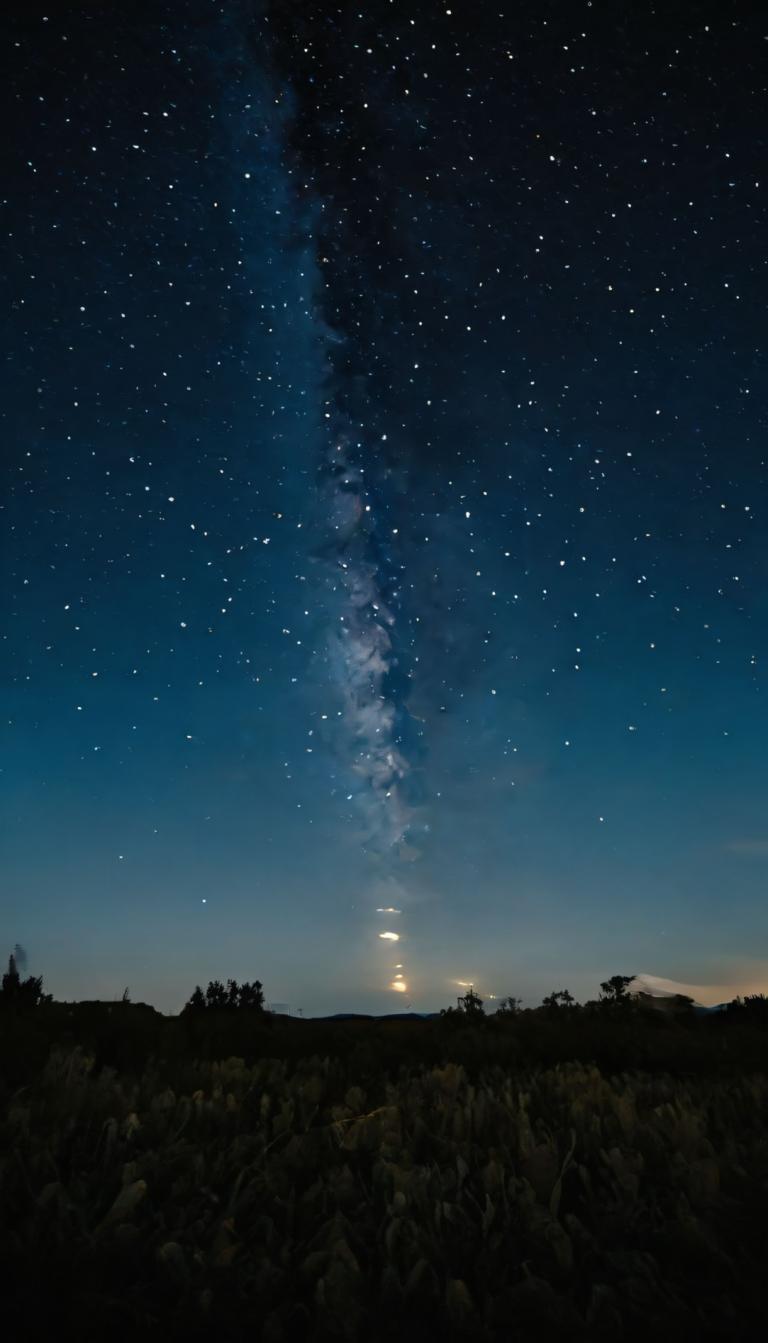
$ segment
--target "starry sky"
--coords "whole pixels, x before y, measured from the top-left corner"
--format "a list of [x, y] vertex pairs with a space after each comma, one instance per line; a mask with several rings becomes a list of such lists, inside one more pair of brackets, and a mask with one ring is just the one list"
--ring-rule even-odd
[[768, 988], [768, 789], [764, 684], [768, 645], [765, 423], [765, 26], [752, 6], [580, 3], [431, 3], [195, 0], [49, 6], [13, 4], [5, 53], [6, 127], [2, 542], [2, 926], [57, 998], [133, 996], [172, 1013], [210, 977], [262, 978], [268, 999], [306, 1012], [434, 1010], [455, 1000], [459, 981], [533, 1005], [555, 987], [591, 998], [608, 974], [639, 972], [696, 986], [701, 1001]]

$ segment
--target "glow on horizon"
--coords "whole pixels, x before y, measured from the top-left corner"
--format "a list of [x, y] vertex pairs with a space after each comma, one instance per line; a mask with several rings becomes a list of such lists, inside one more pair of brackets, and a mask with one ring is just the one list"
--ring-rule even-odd
[[640, 972], [630, 986], [632, 991], [640, 990], [655, 995], [662, 996], [679, 993], [692, 997], [695, 1001], [705, 1006], [713, 1006], [723, 1002], [732, 1001], [737, 995], [741, 997], [768, 992], [765, 976], [760, 979], [748, 978], [737, 983], [692, 984]]

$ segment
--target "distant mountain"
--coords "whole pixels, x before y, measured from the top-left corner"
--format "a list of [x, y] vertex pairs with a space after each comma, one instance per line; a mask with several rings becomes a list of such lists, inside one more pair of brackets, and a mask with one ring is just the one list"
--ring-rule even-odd
[[313, 1018], [315, 1020], [330, 1021], [353, 1020], [370, 1020], [374, 1019], [371, 1014], [349, 1013], [342, 1012], [320, 1017]]
[[439, 1018], [440, 1013], [421, 1013], [410, 1011], [412, 1012], [405, 1012], [385, 1014], [381, 1017], [376, 1019], [385, 1020], [430, 1020]]
[[332, 1021], [353, 1020], [369, 1021], [374, 1020], [378, 1021], [385, 1020], [429, 1020], [438, 1018], [441, 1013], [421, 1013], [405, 1012], [390, 1013], [377, 1015], [353, 1013], [338, 1013], [326, 1016], [314, 1018], [314, 1020]]

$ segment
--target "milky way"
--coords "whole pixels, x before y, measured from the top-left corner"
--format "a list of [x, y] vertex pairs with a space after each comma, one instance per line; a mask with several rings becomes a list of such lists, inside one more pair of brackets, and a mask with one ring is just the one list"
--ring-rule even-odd
[[[340, 591], [342, 609], [330, 636], [330, 659], [342, 690], [344, 706], [341, 728], [346, 737], [354, 772], [363, 786], [362, 802], [369, 818], [370, 838], [391, 849], [400, 844], [408, 830], [409, 814], [401, 793], [410, 765], [400, 747], [399, 721], [404, 706], [387, 687], [396, 667], [396, 613], [386, 604], [379, 564], [369, 557], [375, 536], [375, 522], [371, 519], [363, 465], [351, 465], [349, 445], [340, 434], [330, 450], [328, 470], [332, 481], [332, 521], [336, 542], [333, 562], [334, 588]], [[354, 456], [360, 457], [360, 444]]]
[[760, 984], [765, 936], [765, 668], [768, 664], [765, 354], [764, 35], [757, 11], [531, 3], [502, 8], [277, 0], [253, 5], [137, 0], [134, 5], [13, 12], [6, 51], [9, 163], [2, 204], [9, 293], [3, 432], [4, 873], [0, 918], [57, 996], [142, 996], [172, 1011], [207, 978], [263, 979], [270, 997], [312, 1011], [392, 1009], [394, 984], [408, 983], [399, 1005], [434, 1011], [453, 998], [458, 981], [532, 1002], [558, 987], [589, 997], [610, 974], [636, 972], [693, 985]]

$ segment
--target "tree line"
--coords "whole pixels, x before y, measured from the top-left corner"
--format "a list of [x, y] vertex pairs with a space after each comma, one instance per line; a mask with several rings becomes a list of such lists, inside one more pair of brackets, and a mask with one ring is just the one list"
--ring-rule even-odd
[[[628, 1008], [649, 1000], [651, 995], [630, 992], [629, 987], [637, 975], [615, 975], [600, 983], [600, 993], [598, 998], [579, 1005], [568, 989], [554, 990], [544, 997], [538, 1010], [548, 1014], [572, 1011], [583, 1007], [589, 1009], [599, 1008], [604, 1009]], [[456, 1008], [450, 1007], [442, 1010], [441, 1016], [445, 1018], [458, 1017], [471, 1020], [477, 1020], [486, 1016], [484, 1001], [471, 985], [463, 995], [458, 997]], [[508, 996], [499, 1000], [494, 1016], [511, 1017], [521, 1014], [523, 1000], [514, 996]], [[673, 1008], [680, 1011], [691, 1011], [694, 1006], [694, 1000], [685, 994], [675, 994], [664, 1000]]]
[[218, 980], [210, 981], [205, 991], [198, 985], [183, 1009], [184, 1013], [208, 1010], [237, 1010], [264, 1011], [264, 997], [262, 982], [257, 979], [251, 983], [245, 982], [239, 985], [235, 979], [228, 979], [225, 984]]
[[[567, 989], [554, 990], [544, 997], [538, 1009], [524, 1009], [522, 998], [510, 995], [499, 1000], [491, 1017], [512, 1018], [531, 1011], [548, 1016], [592, 1011], [627, 1012], [634, 1008], [659, 1004], [649, 994], [630, 992], [630, 986], [637, 976], [617, 974], [600, 983], [600, 993], [597, 999], [580, 1004]], [[211, 980], [205, 989], [197, 985], [182, 1009], [182, 1015], [195, 1016], [204, 1012], [222, 1012], [245, 1011], [266, 1015], [263, 986], [260, 980], [239, 983], [231, 978], [225, 981]], [[43, 992], [43, 976], [20, 977], [18, 962], [24, 953], [18, 946], [11, 955], [0, 988], [0, 1008], [24, 1012], [52, 1002], [52, 995]], [[471, 985], [457, 1000], [456, 1006], [441, 1009], [440, 1020], [474, 1025], [487, 1018], [484, 1000]], [[768, 997], [762, 993], [736, 998], [724, 1005], [727, 1013], [744, 1018], [768, 1021]], [[662, 1000], [666, 1009], [684, 1017], [693, 1013], [694, 1000], [683, 994], [674, 994]], [[127, 988], [122, 996], [122, 1002], [130, 1002]]]

